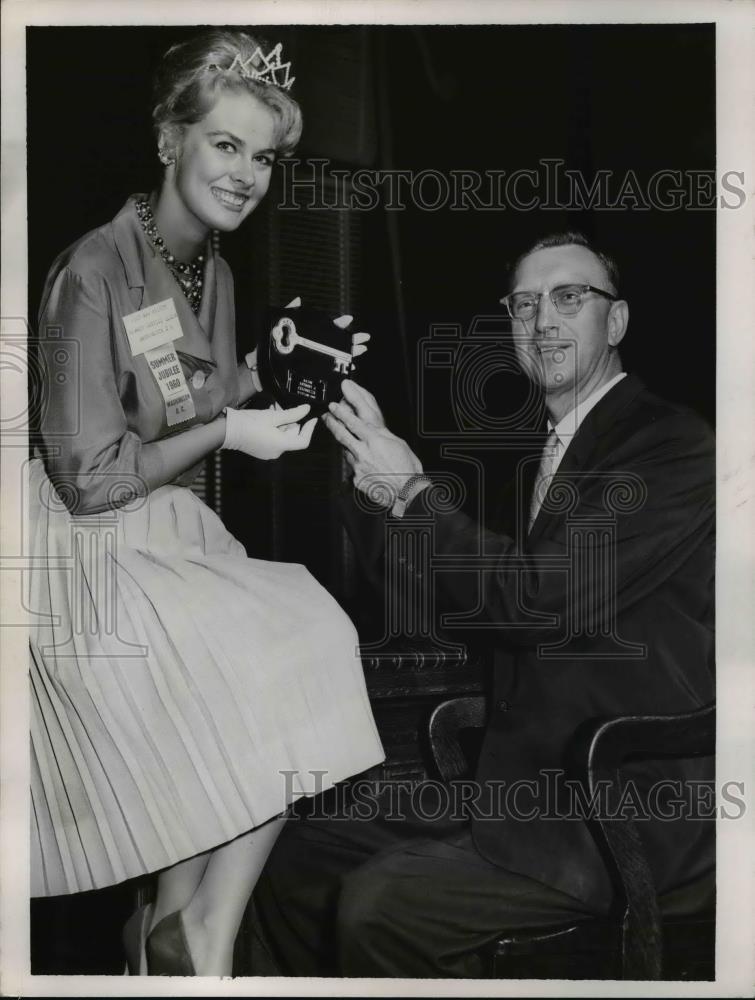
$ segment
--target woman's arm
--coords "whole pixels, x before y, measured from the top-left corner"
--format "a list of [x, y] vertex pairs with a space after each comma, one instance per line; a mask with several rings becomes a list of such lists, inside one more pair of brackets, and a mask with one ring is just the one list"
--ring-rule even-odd
[[[219, 447], [235, 449], [262, 460], [277, 458], [285, 451], [302, 450], [308, 446], [316, 420], [312, 419], [299, 426], [310, 408], [307, 404], [289, 409], [247, 410], [230, 409], [206, 424], [198, 424], [147, 444], [129, 427], [120, 392], [136, 391], [124, 384], [113, 358], [112, 321], [102, 277], [93, 271], [83, 275], [66, 268], [56, 276], [40, 318], [40, 328], [50, 332], [39, 341], [47, 373], [47, 401], [42, 422], [46, 469], [61, 500], [75, 514], [90, 514], [116, 508], [178, 478]], [[252, 392], [256, 388], [253, 371], [245, 365]]]
[[256, 394], [262, 391], [262, 387], [258, 377], [256, 357], [257, 352], [256, 348], [246, 356], [245, 360], [239, 363], [238, 368], [239, 392], [239, 406], [243, 406], [247, 402]]
[[[205, 425], [197, 425], [160, 440], [146, 444], [128, 427], [114, 362], [107, 291], [100, 276], [93, 272], [81, 274], [65, 267], [54, 279], [40, 318], [40, 350], [45, 360], [47, 404], [43, 413], [42, 430], [47, 471], [63, 502], [75, 513], [94, 513], [116, 507], [176, 479], [224, 443], [226, 419], [221, 415]], [[68, 353], [75, 363], [62, 364], [61, 345], [73, 344]], [[44, 336], [44, 330], [61, 331], [64, 341], [54, 335]]]
[[141, 450], [141, 474], [149, 491], [171, 482], [193, 467], [205, 457], [222, 446], [225, 438], [226, 418], [222, 414], [209, 423], [195, 426], [169, 437], [142, 445]]

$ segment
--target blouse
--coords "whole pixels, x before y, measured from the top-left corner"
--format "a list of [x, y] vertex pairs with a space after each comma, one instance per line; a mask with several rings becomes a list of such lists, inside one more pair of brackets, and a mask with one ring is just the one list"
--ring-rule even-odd
[[[47, 371], [47, 398], [41, 425], [46, 471], [68, 509], [80, 515], [116, 508], [148, 492], [147, 478], [160, 479], [159, 459], [152, 450], [145, 455], [142, 445], [216, 418], [224, 407], [238, 404], [240, 385], [236, 360], [233, 279], [227, 263], [208, 244], [201, 307], [196, 315], [168, 268], [145, 236], [134, 207], [141, 195], [132, 196], [112, 221], [87, 234], [57, 257], [47, 277], [39, 317], [40, 352]], [[123, 317], [172, 298], [182, 334], [174, 342], [196, 413], [191, 419], [169, 428], [162, 391], [144, 353], [132, 353]], [[196, 470], [191, 470], [178, 480], [184, 485]]]

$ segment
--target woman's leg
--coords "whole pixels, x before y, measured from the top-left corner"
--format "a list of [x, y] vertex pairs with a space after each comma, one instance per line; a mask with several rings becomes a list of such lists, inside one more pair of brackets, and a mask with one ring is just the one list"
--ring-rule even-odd
[[231, 975], [234, 944], [240, 923], [254, 887], [277, 837], [285, 822], [285, 817], [278, 817], [203, 856], [207, 859], [203, 874], [190, 899], [181, 907], [185, 931], [197, 975]]
[[195, 894], [206, 871], [212, 852], [204, 852], [164, 870], [158, 875], [156, 896], [151, 921], [151, 928], [160, 922], [163, 918], [176, 911], [185, 909]]

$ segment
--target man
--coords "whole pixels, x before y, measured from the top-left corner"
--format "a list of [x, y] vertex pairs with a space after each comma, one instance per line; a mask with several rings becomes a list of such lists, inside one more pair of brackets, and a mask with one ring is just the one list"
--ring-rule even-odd
[[[344, 382], [344, 401], [331, 405], [326, 424], [345, 450], [358, 490], [382, 481], [392, 517], [424, 506], [433, 514], [436, 555], [493, 559], [483, 571], [439, 574], [439, 601], [460, 612], [481, 608], [489, 624], [497, 624], [493, 700], [477, 773], [480, 789], [525, 787], [521, 810], [472, 813], [471, 821], [431, 824], [336, 820], [291, 823], [272, 856], [256, 896], [263, 924], [285, 974], [368, 976], [478, 976], [476, 949], [506, 927], [541, 926], [607, 910], [612, 897], [608, 874], [587, 824], [548, 800], [548, 775], [567, 770], [578, 726], [599, 715], [690, 712], [713, 699], [714, 448], [711, 433], [700, 418], [653, 395], [633, 376], [623, 372], [618, 349], [628, 327], [629, 305], [619, 297], [616, 265], [578, 234], [565, 233], [540, 241], [521, 256], [513, 270], [507, 303], [521, 367], [543, 390], [549, 430], [526, 519], [512, 536], [486, 531], [460, 511], [432, 511], [430, 477], [407, 444], [387, 430], [375, 398], [354, 383]], [[660, 894], [702, 876], [713, 867], [713, 823], [682, 814], [675, 821], [652, 817], [638, 822]], [[634, 764], [634, 808], [642, 814], [651, 788], [661, 780], [711, 780], [710, 762]]]

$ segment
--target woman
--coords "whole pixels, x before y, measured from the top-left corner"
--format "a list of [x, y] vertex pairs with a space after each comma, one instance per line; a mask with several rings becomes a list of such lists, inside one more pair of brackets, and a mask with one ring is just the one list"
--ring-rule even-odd
[[[275, 156], [291, 152], [301, 132], [301, 112], [282, 85], [279, 46], [267, 55], [245, 33], [213, 31], [168, 50], [158, 72], [153, 116], [164, 175], [157, 193], [132, 196], [114, 220], [82, 238], [57, 259], [48, 275], [40, 315], [40, 340], [49, 373], [44, 462], [32, 462], [30, 525], [39, 570], [33, 576], [33, 606], [40, 611], [32, 636], [32, 895], [54, 895], [100, 888], [149, 872], [158, 872], [155, 903], [135, 913], [123, 933], [131, 971], [152, 974], [230, 974], [234, 939], [247, 902], [291, 801], [329, 786], [380, 761], [383, 755], [365, 691], [353, 626], [340, 608], [301, 566], [251, 560], [215, 516], [188, 488], [199, 461], [221, 446], [267, 460], [308, 445], [315, 421], [298, 424], [309, 408], [238, 410], [258, 390], [253, 355], [236, 367], [232, 280], [226, 263], [211, 249], [210, 231], [233, 232], [265, 197]], [[364, 350], [365, 335], [355, 335], [354, 354]]]

